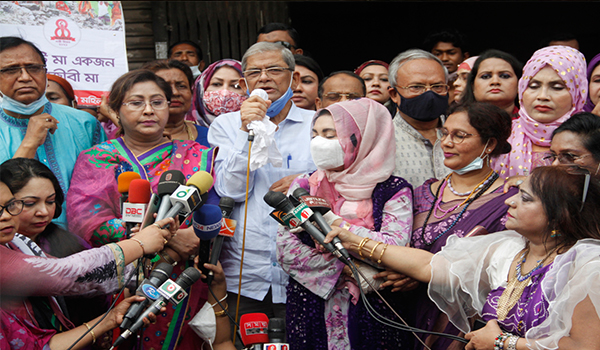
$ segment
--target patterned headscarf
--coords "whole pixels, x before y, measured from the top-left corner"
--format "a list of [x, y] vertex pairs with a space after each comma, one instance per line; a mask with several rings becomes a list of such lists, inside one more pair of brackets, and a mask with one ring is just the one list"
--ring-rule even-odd
[[373, 65], [380, 65], [386, 68], [387, 69], [389, 69], [389, 65], [386, 62], [378, 60], [369, 60], [360, 65], [359, 67], [355, 69], [354, 73], [358, 75], [367, 67]]
[[501, 178], [516, 175], [528, 175], [532, 168], [533, 153], [532, 148], [533, 144], [544, 147], [549, 147], [553, 131], [576, 112], [581, 111], [586, 101], [588, 86], [585, 57], [576, 49], [565, 46], [549, 46], [536, 51], [526, 64], [523, 70], [523, 75], [519, 81], [518, 87], [519, 91], [519, 102], [523, 107], [523, 94], [528, 87], [530, 80], [542, 69], [547, 66], [552, 67], [565, 84], [571, 96], [572, 104], [571, 110], [553, 122], [547, 123], [542, 123], [535, 120], [528, 115], [524, 107], [519, 110], [519, 118], [513, 120], [512, 131], [508, 141], [513, 149], [509, 154], [498, 156], [494, 168], [500, 171]]
[[466, 59], [458, 66], [457, 71], [462, 69], [463, 70], [471, 71], [475, 62], [479, 57], [480, 56], [474, 56]]
[[74, 100], [75, 98], [74, 90], [69, 82], [63, 78], [59, 76], [51, 74], [47, 74], [47, 78], [49, 81], [53, 81], [60, 85], [65, 92], [67, 96], [70, 100]]
[[[594, 70], [600, 63], [600, 54], [597, 54], [590, 62], [587, 68], [587, 73], [588, 83], [590, 83], [592, 74]], [[587, 112], [591, 112], [595, 107], [595, 105], [591, 100], [590, 96], [588, 91], [588, 98], [586, 103], [583, 108], [583, 110]]]
[[242, 78], [242, 73], [241, 62], [233, 59], [224, 59], [215, 62], [208, 66], [196, 80], [195, 84], [194, 95], [192, 99], [192, 106], [188, 115], [193, 115], [193, 120], [197, 121], [200, 125], [208, 127], [216, 117], [209, 111], [203, 98], [205, 90], [216, 71], [223, 66], [227, 66], [236, 70]]
[[[393, 123], [386, 108], [377, 102], [367, 98], [336, 103], [326, 108], [332, 115], [338, 139], [344, 152], [344, 170], [340, 171], [318, 170], [310, 176], [311, 195], [316, 195], [327, 200], [331, 206], [334, 213], [343, 217], [350, 223], [369, 228], [374, 228], [374, 221], [372, 215], [373, 207], [371, 197], [374, 189], [377, 184], [386, 180], [390, 177], [395, 167], [395, 144]], [[313, 124], [320, 114], [318, 110], [313, 120]]]

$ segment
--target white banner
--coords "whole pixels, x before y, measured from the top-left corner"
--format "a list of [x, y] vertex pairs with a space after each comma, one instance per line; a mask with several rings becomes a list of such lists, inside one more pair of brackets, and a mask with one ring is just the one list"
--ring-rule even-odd
[[125, 41], [124, 21], [120, 1], [0, 1], [0, 36], [17, 36], [34, 43], [45, 55], [48, 73], [60, 76], [70, 82], [74, 89], [78, 105], [83, 106], [92, 106], [99, 105], [101, 96], [110, 90], [112, 83], [120, 76], [128, 71]]

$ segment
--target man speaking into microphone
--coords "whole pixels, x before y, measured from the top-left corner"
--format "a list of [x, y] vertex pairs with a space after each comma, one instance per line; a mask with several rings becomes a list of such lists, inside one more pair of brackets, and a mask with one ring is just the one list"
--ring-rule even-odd
[[[222, 115], [213, 122], [209, 130], [208, 139], [212, 146], [218, 146], [220, 150], [215, 161], [215, 189], [219, 195], [233, 198], [236, 203], [232, 218], [238, 221], [234, 237], [225, 241], [221, 255], [221, 262], [227, 278], [230, 306], [236, 305], [238, 290], [244, 225], [246, 230], [244, 261], [242, 273], [240, 314], [259, 312], [271, 317], [285, 317], [285, 310], [287, 275], [276, 261], [276, 237], [278, 224], [268, 216], [271, 209], [262, 199], [269, 190], [285, 192], [297, 174], [314, 171], [315, 167], [310, 154], [311, 122], [314, 112], [298, 108], [292, 101], [293, 90], [299, 82], [299, 73], [294, 73], [295, 63], [292, 53], [281, 44], [262, 42], [253, 45], [247, 50], [242, 59], [243, 76], [239, 83], [249, 94], [256, 89], [262, 89], [268, 94], [268, 101], [259, 96], [251, 96], [242, 105], [240, 111]], [[248, 175], [249, 137], [250, 128], [255, 134], [251, 152], [250, 172]], [[270, 145], [264, 154], [260, 154], [254, 160], [255, 146]], [[248, 195], [247, 221], [244, 223], [244, 204], [247, 189]], [[249, 174], [249, 185], [246, 190], [246, 178]], [[267, 136], [263, 139], [261, 133], [266, 130]], [[269, 145], [269, 136], [276, 141]]]

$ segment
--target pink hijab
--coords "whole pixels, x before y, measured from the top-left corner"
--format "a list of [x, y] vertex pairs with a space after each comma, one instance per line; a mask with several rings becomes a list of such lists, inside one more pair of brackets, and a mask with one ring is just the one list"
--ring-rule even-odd
[[[389, 113], [385, 107], [377, 102], [367, 98], [362, 98], [357, 100], [336, 103], [326, 108], [333, 117], [338, 139], [344, 152], [344, 170], [340, 171], [317, 170], [309, 179], [311, 195], [322, 197], [328, 201], [334, 213], [343, 217], [347, 222], [372, 229], [374, 225], [372, 214], [373, 209], [371, 196], [376, 185], [388, 179], [391, 175], [395, 166], [395, 148], [394, 128]], [[321, 115], [322, 110], [316, 113], [313, 122]]]
[[568, 88], [572, 99], [572, 109], [564, 115], [551, 123], [541, 123], [531, 118], [522, 106], [519, 111], [519, 117], [513, 121], [511, 134], [508, 140], [512, 147], [512, 152], [498, 157], [492, 162], [492, 168], [498, 171], [500, 176], [504, 178], [516, 175], [529, 175], [534, 166], [533, 162], [534, 154], [531, 148], [533, 144], [544, 147], [549, 147], [553, 131], [576, 112], [581, 111], [586, 101], [588, 84], [586, 73], [586, 66], [585, 57], [576, 49], [565, 46], [549, 46], [536, 51], [524, 67], [522, 76], [518, 83], [519, 101], [522, 105], [523, 93], [528, 87], [529, 82], [543, 67], [550, 66], [555, 70]]

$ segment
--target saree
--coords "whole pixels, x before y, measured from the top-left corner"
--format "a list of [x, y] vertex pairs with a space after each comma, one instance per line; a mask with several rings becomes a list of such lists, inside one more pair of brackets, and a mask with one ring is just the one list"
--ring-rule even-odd
[[[512, 188], [506, 193], [502, 192], [502, 185], [492, 192], [481, 196], [470, 205], [460, 218], [458, 213], [462, 210], [462, 206], [450, 212], [439, 219], [430, 214], [424, 229], [423, 227], [431, 207], [434, 203], [435, 195], [431, 190], [431, 185], [438, 180], [430, 179], [416, 189], [414, 201], [415, 213], [413, 231], [411, 239], [411, 247], [426, 250], [434, 254], [441, 251], [450, 237], [464, 237], [469, 234], [471, 230], [477, 226], [482, 226], [490, 233], [501, 231], [505, 229], [506, 215], [509, 206], [504, 204], [505, 200], [511, 197], [519, 190]], [[460, 331], [452, 325], [427, 296], [427, 285], [421, 285], [413, 294], [416, 316], [415, 327], [422, 329], [458, 335]], [[422, 340], [426, 342], [433, 349], [445, 349], [458, 344], [447, 338], [438, 338], [424, 334], [419, 334]], [[448, 210], [463, 200], [454, 200], [447, 202], [441, 202], [441, 210]], [[415, 348], [422, 348], [421, 344], [417, 342]]]
[[[95, 146], [80, 154], [75, 167], [70, 191], [67, 201], [70, 230], [79, 235], [94, 246], [100, 246], [107, 243], [126, 239], [126, 232], [121, 219], [120, 199], [121, 195], [118, 191], [117, 177], [125, 171], [133, 171], [149, 181], [153, 192], [156, 193], [161, 174], [168, 170], [180, 170], [188, 180], [196, 171], [206, 171], [212, 175], [214, 159], [216, 148], [207, 148], [193, 141], [183, 140], [175, 140], [163, 143], [137, 156], [130, 151], [121, 137]], [[157, 316], [157, 323], [146, 328], [142, 337], [143, 348], [166, 349], [173, 349], [179, 344], [181, 348], [192, 349], [200, 347], [202, 342], [189, 327], [187, 323], [200, 309], [207, 299], [207, 289], [205, 284], [199, 283], [190, 287], [189, 296], [176, 307], [167, 306], [167, 311]], [[187, 267], [188, 263], [180, 263], [174, 267], [173, 280]], [[184, 228], [190, 226], [189, 219], [181, 226]]]

